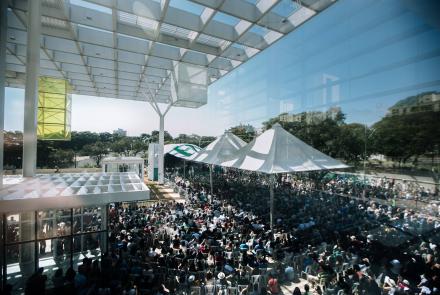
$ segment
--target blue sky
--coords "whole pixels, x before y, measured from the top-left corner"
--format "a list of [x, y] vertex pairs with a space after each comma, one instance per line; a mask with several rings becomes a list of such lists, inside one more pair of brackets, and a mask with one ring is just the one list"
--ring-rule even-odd
[[[371, 125], [385, 115], [389, 107], [405, 97], [427, 91], [438, 91], [440, 87], [440, 40], [439, 23], [431, 14], [438, 10], [428, 6], [418, 8], [417, 3], [395, 0], [381, 1], [371, 0], [357, 1], [339, 0], [338, 2], [235, 70], [231, 72], [209, 87], [208, 104], [198, 109], [173, 108], [167, 116], [165, 127], [174, 137], [180, 133], [207, 135], [219, 135], [226, 129], [240, 123], [250, 123], [259, 128], [262, 121], [286, 111], [293, 113], [308, 111], [324, 111], [331, 107], [340, 107], [347, 116], [347, 122], [357, 122]], [[72, 114], [72, 130], [102, 132], [121, 128], [127, 130], [130, 136], [158, 129], [158, 118], [149, 104], [143, 102], [73, 95]], [[6, 88], [5, 130], [23, 130], [23, 90]], [[219, 15], [218, 20], [228, 23], [235, 20]], [[172, 0], [173, 5], [182, 5], [178, 0]], [[198, 9], [186, 5], [187, 9]]]

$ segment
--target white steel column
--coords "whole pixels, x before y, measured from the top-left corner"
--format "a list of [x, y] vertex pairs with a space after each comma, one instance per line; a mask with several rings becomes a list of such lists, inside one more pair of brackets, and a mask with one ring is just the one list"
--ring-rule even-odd
[[163, 185], [164, 181], [164, 120], [166, 115], [170, 109], [172, 105], [172, 102], [169, 103], [164, 111], [162, 111], [157, 103], [154, 99], [154, 95], [150, 92], [151, 94], [144, 93], [147, 98], [150, 99], [150, 103], [152, 107], [158, 115], [160, 120], [159, 125], [159, 136], [158, 159], [158, 183]]
[[4, 143], [4, 110], [5, 98], [6, 60], [6, 53], [7, 21], [7, 1], [0, 1], [0, 190], [3, 185], [3, 165]]
[[38, 97], [38, 83], [40, 64], [40, 46], [41, 24], [41, 0], [28, 1], [27, 38], [26, 74], [25, 96], [24, 119], [23, 146], [23, 176], [28, 177], [35, 176], [37, 153], [37, 119]]
[[159, 184], [163, 184], [164, 182], [164, 120], [165, 114], [159, 113], [160, 124], [159, 125], [159, 138], [158, 159], [158, 180]]

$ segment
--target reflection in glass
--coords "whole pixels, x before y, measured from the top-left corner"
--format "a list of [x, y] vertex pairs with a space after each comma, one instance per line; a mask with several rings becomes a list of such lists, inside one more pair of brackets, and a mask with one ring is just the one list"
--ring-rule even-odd
[[18, 245], [6, 246], [6, 250], [7, 254], [6, 258], [7, 274], [7, 279], [8, 283], [13, 285], [15, 290], [21, 290], [24, 288], [26, 280], [34, 273], [35, 269], [34, 255], [35, 253], [34, 242], [28, 242]]
[[7, 214], [6, 219], [7, 217], [7, 228], [6, 239], [7, 243], [22, 241], [29, 241], [34, 239], [35, 228], [33, 227], [35, 226], [34, 219], [35, 219], [34, 212], [27, 212], [25, 213], [15, 213]]
[[[211, 85], [209, 90], [211, 110], [222, 129], [244, 124], [250, 124], [257, 128], [264, 128], [263, 122], [274, 120], [282, 121], [288, 125], [300, 124], [309, 131], [305, 132], [296, 127], [294, 135], [306, 135], [307, 143], [324, 152], [329, 152], [355, 166], [365, 163], [367, 168], [415, 168], [436, 173], [438, 178], [440, 166], [440, 136], [439, 132], [440, 118], [440, 28], [433, 23], [428, 15], [420, 12], [429, 7], [417, 4], [411, 5], [398, 0], [378, 2], [373, 0], [357, 1], [341, 0], [300, 27], [254, 58]], [[338, 128], [332, 128], [331, 124], [320, 124], [322, 128], [308, 127], [336, 109], [345, 115]], [[417, 122], [415, 130], [408, 122]], [[319, 132], [316, 136], [312, 137], [312, 132]], [[345, 136], [336, 136], [339, 131]], [[317, 135], [323, 135], [324, 139], [319, 139]]]

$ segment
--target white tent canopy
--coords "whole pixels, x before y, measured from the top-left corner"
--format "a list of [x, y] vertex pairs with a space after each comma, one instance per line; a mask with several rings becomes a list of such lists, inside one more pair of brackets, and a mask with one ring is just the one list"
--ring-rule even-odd
[[238, 150], [246, 145], [244, 141], [231, 132], [227, 131], [222, 135], [220, 136], [197, 154], [193, 161], [205, 163], [210, 165], [210, 191], [213, 195], [213, 185], [212, 176], [213, 164], [223, 161], [227, 159], [236, 154]]
[[232, 157], [239, 149], [243, 148], [247, 143], [232, 133], [228, 131], [222, 135], [218, 137], [212, 142], [198, 153], [196, 157], [192, 161], [207, 163], [205, 164], [215, 164], [218, 162], [220, 162]]
[[270, 227], [273, 231], [274, 193], [274, 184], [275, 180], [272, 175], [279, 173], [286, 173], [312, 171], [347, 168], [348, 166], [339, 161], [328, 156], [308, 145], [282, 128], [280, 124], [277, 123], [270, 129], [266, 131], [238, 151], [227, 160], [220, 160], [212, 164], [245, 170], [265, 173], [271, 175], [269, 182], [270, 198]]
[[328, 156], [308, 145], [282, 128], [280, 124], [275, 124], [272, 128], [266, 131], [242, 148], [233, 156], [226, 160], [221, 160], [212, 164], [246, 170], [266, 173], [269, 174], [299, 172], [335, 169], [347, 168], [348, 166], [339, 161]]

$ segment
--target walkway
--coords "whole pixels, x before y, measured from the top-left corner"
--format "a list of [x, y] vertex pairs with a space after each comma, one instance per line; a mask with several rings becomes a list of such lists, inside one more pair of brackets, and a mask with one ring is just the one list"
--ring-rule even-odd
[[173, 188], [170, 187], [165, 184], [161, 185], [154, 181], [145, 180], [147, 185], [153, 193], [154, 197], [155, 200], [168, 201], [185, 202], [185, 199], [176, 192], [174, 192]]

